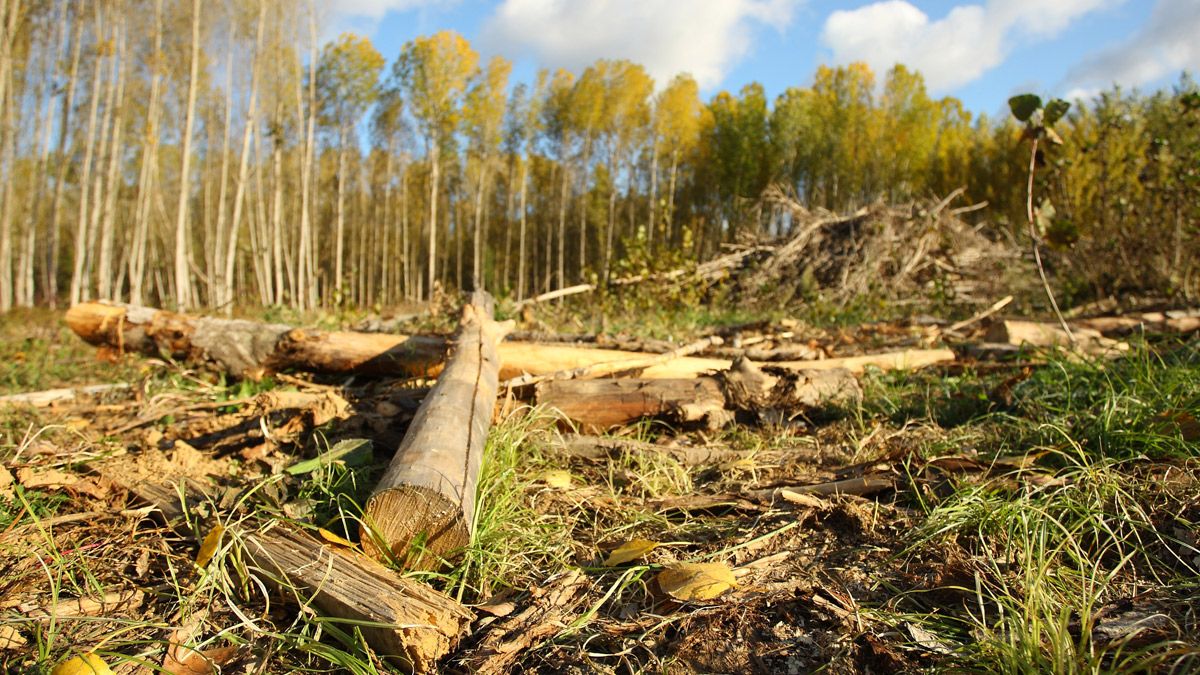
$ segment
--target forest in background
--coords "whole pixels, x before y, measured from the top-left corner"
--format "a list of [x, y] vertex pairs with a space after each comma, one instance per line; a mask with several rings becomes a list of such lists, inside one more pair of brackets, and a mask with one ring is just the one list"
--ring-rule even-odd
[[[307, 308], [386, 305], [430, 297], [436, 288], [482, 288], [513, 298], [626, 273], [680, 266], [716, 255], [723, 244], [790, 233], [794, 214], [768, 197], [780, 193], [809, 209], [849, 211], [878, 200], [895, 203], [964, 190], [966, 203], [989, 205], [970, 214], [989, 236], [1029, 244], [1024, 228], [1029, 150], [1014, 119], [972, 115], [957, 99], [930, 97], [919, 74], [900, 66], [878, 76], [862, 64], [818, 68], [809, 85], [790, 88], [772, 102], [757, 82], [704, 100], [689, 75], [656, 84], [636, 62], [602, 59], [581, 72], [543, 71], [531, 82], [510, 83], [511, 65], [500, 56], [485, 63], [463, 37], [448, 31], [410, 41], [396, 54], [380, 54], [366, 38], [347, 33], [322, 45], [323, 22], [310, 0], [0, 0], [0, 310], [101, 298], [180, 308], [256, 305]], [[1040, 155], [1035, 186], [1041, 232], [1054, 281], [1069, 302], [1129, 292], [1197, 299], [1200, 290], [1200, 92], [1186, 74], [1172, 90], [1146, 94], [1115, 89], [1074, 107], [1056, 129], [1064, 142]]]

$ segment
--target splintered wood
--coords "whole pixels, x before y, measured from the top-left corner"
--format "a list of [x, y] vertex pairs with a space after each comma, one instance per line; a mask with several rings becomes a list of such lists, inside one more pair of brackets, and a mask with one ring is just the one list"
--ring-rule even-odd
[[451, 357], [435, 385], [420, 406], [399, 449], [366, 506], [361, 536], [365, 552], [378, 559], [393, 559], [407, 568], [431, 568], [439, 566], [443, 558], [468, 544], [473, 527], [476, 483], [499, 384], [499, 362], [496, 346], [512, 325], [493, 321], [491, 296], [477, 292], [471, 303], [465, 306]]
[[[240, 540], [248, 574], [267, 581], [301, 607], [313, 605], [326, 615], [355, 623], [373, 649], [382, 656], [399, 661], [416, 672], [436, 672], [438, 662], [459, 645], [473, 615], [453, 599], [418, 582], [401, 577], [356, 551], [325, 542], [288, 524], [250, 521], [226, 528], [226, 535]], [[154, 507], [168, 525], [189, 535], [186, 512], [205, 501], [201, 486], [193, 481], [160, 479], [125, 484], [130, 493]]]
[[778, 374], [768, 374], [746, 359], [739, 359], [730, 370], [712, 377], [661, 380], [629, 379], [592, 380], [551, 380], [537, 385], [537, 400], [539, 404], [558, 411], [572, 421], [588, 428], [604, 428], [624, 424], [645, 417], [664, 418], [674, 422], [717, 428], [733, 420], [739, 411], [769, 421], [783, 421], [788, 417], [821, 405], [859, 401], [862, 394], [856, 378], [847, 369], [792, 371], [785, 369], [769, 369]]

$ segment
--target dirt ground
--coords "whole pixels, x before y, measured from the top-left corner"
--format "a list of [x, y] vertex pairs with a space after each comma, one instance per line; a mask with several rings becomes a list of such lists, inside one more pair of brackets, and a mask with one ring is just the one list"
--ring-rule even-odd
[[[483, 473], [475, 542], [446, 569], [408, 575], [467, 603], [475, 617], [470, 633], [439, 667], [442, 671], [740, 673], [978, 671], [993, 672], [1193, 672], [1200, 667], [1200, 425], [1200, 347], [1193, 337], [1139, 341], [1127, 356], [1103, 363], [1056, 353], [1022, 352], [1002, 360], [965, 360], [915, 373], [866, 373], [863, 401], [714, 429], [688, 428], [652, 420], [602, 432], [611, 445], [580, 453], [588, 439], [550, 412], [508, 401], [499, 408]], [[247, 576], [235, 531], [278, 520], [320, 530], [332, 545], [353, 545], [362, 504], [404, 433], [427, 383], [286, 375], [245, 383], [164, 359], [96, 354], [46, 313], [16, 317], [2, 330], [0, 395], [107, 382], [129, 386], [42, 407], [0, 404], [0, 660], [7, 672], [48, 672], [83, 654], [96, 654], [115, 672], [404, 672], [405, 666], [379, 658], [354, 627], [325, 621], [312, 608]], [[795, 341], [834, 357], [944, 342], [933, 318], [838, 327], [770, 321], [741, 330], [740, 337], [795, 333]], [[207, 499], [186, 513], [187, 527], [166, 524], [129, 487], [165, 477], [202, 487]], [[681, 600], [664, 588], [663, 573], [681, 563], [722, 563], [735, 580], [712, 598]], [[292, 472], [288, 468], [360, 438], [371, 448]], [[645, 550], [626, 563], [605, 564], [613, 550], [641, 539]], [[310, 393], [304, 406], [289, 408], [271, 394]]]

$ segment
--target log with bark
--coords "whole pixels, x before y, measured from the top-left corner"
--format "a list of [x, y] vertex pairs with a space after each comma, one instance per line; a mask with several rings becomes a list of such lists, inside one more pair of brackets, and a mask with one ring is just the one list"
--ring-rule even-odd
[[755, 416], [760, 421], [781, 422], [824, 405], [852, 403], [861, 399], [862, 391], [852, 372], [846, 369], [802, 370], [771, 368], [762, 369], [748, 360], [739, 359], [729, 370], [712, 376], [689, 379], [669, 379], [551, 380], [537, 385], [537, 402], [561, 413], [568, 419], [588, 429], [600, 429], [625, 424], [643, 418], [659, 418], [682, 424], [697, 424], [710, 428], [720, 427], [736, 419], [738, 413]]
[[[246, 573], [269, 582], [302, 607], [313, 605], [324, 614], [358, 626], [370, 647], [381, 656], [397, 660], [415, 672], [436, 672], [438, 662], [458, 646], [468, 629], [473, 615], [455, 600], [420, 583], [394, 573], [354, 550], [332, 545], [288, 524], [244, 521], [226, 528], [226, 535], [241, 540]], [[198, 484], [181, 479], [141, 482], [123, 485], [132, 495], [154, 507], [170, 527], [197, 538], [204, 533], [188, 531], [190, 519], [185, 516], [192, 506], [208, 501]]]
[[1022, 320], [1001, 320], [992, 322], [985, 337], [990, 344], [1005, 344], [1018, 347], [1069, 347], [1093, 356], [1115, 356], [1129, 350], [1129, 345], [1103, 336], [1099, 331], [1080, 327], [1073, 327], [1071, 336], [1058, 325]]
[[[72, 330], [89, 343], [122, 351], [133, 351], [209, 364], [239, 376], [259, 377], [269, 372], [290, 369], [323, 373], [426, 377], [436, 376], [441, 370], [449, 344], [445, 337], [413, 336], [313, 330], [241, 320], [196, 317], [143, 307], [94, 302], [75, 305], [65, 317]], [[644, 362], [645, 353], [554, 345], [504, 342], [499, 345], [500, 378], [509, 379], [528, 374], [537, 376], [600, 364], [613, 364], [621, 361]], [[778, 361], [779, 367], [810, 370], [845, 368], [858, 373], [870, 366], [886, 369], [917, 368], [955, 360], [954, 353], [946, 349], [927, 349], [811, 361]], [[730, 359], [691, 357], [674, 358], [645, 369], [639, 376], [648, 379], [692, 378], [730, 368]]]
[[1072, 325], [1095, 330], [1108, 337], [1122, 336], [1141, 331], [1167, 333], [1185, 333], [1200, 332], [1200, 309], [1161, 312], [1148, 312], [1117, 316], [1105, 316], [1073, 321]]
[[464, 308], [453, 350], [435, 385], [420, 406], [400, 446], [366, 506], [361, 539], [365, 552], [378, 559], [392, 559], [408, 568], [432, 568], [469, 543], [474, 524], [475, 489], [499, 384], [498, 344], [512, 325], [492, 320], [493, 300], [485, 293], [477, 292]]

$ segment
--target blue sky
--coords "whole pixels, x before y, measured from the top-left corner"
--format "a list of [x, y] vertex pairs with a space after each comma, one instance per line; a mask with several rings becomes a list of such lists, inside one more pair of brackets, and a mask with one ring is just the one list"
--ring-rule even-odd
[[867, 61], [878, 74], [899, 61], [922, 71], [933, 94], [957, 96], [975, 113], [1001, 113], [1010, 94], [1027, 91], [1067, 97], [1089, 96], [1114, 84], [1146, 90], [1173, 85], [1183, 70], [1200, 71], [1200, 0], [388, 0], [324, 0], [331, 34], [344, 29], [366, 34], [390, 61], [407, 39], [449, 28], [466, 36], [485, 59], [499, 53], [515, 61], [514, 77], [528, 82], [539, 67], [565, 67], [577, 72], [597, 58], [628, 58], [645, 65], [660, 84], [680, 70], [694, 74], [706, 95], [760, 81], [772, 97], [788, 87], [808, 84], [817, 65]]

